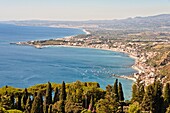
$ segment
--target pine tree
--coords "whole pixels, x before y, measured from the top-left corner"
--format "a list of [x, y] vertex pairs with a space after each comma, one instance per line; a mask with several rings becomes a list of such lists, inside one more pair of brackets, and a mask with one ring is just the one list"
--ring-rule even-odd
[[124, 96], [122, 86], [122, 85], [119, 81], [118, 91], [119, 101], [124, 101]]
[[34, 99], [32, 106], [31, 113], [43, 113], [43, 101], [41, 93], [39, 92], [38, 94]]
[[116, 79], [113, 87], [113, 92], [115, 101], [118, 102], [119, 101], [118, 92], [118, 79]]
[[53, 102], [54, 103], [58, 101], [59, 101], [59, 90], [57, 86], [55, 89], [55, 92]]
[[60, 100], [66, 100], [66, 91], [65, 82], [63, 81], [61, 89]]

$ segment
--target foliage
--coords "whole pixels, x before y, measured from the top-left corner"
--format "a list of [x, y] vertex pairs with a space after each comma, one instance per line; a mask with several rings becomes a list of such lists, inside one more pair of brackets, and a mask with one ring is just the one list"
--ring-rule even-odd
[[170, 104], [166, 111], [166, 113], [170, 113]]
[[141, 109], [139, 103], [137, 102], [135, 102], [129, 106], [128, 113], [141, 113]]
[[144, 83], [139, 79], [133, 84], [132, 89], [132, 100], [130, 101], [135, 102], [135, 101], [141, 103], [143, 99], [145, 91], [144, 90]]
[[118, 91], [119, 101], [124, 101], [124, 96], [122, 86], [122, 85], [119, 81]]
[[65, 82], [63, 81], [61, 89], [60, 100], [66, 100], [66, 89]]
[[97, 102], [96, 107], [96, 112], [99, 113], [115, 113], [118, 109], [118, 105], [116, 101], [114, 99], [110, 98], [108, 99], [101, 99]]
[[18, 110], [14, 110], [16, 109], [12, 110], [7, 110], [7, 113], [24, 113], [22, 111]]
[[43, 113], [43, 101], [41, 93], [39, 91], [39, 93], [35, 98], [32, 105], [31, 113]]
[[81, 103], [75, 103], [71, 101], [66, 101], [65, 108], [65, 112], [68, 113], [79, 113], [83, 110], [85, 109], [83, 108]]
[[113, 96], [116, 102], [120, 101], [119, 100], [118, 91], [118, 79], [116, 79], [113, 87]]
[[[146, 87], [144, 85], [139, 78], [135, 83], [132, 88], [132, 100], [128, 102], [129, 101], [124, 101], [123, 91], [121, 82], [118, 85], [118, 80], [116, 80], [113, 86], [109, 85], [106, 87], [106, 91], [101, 89], [98, 83], [83, 82], [77, 81], [73, 83], [65, 84], [63, 81], [62, 85], [60, 84], [51, 83], [33, 86], [24, 90], [19, 90], [15, 91], [14, 90], [15, 94], [11, 93], [5, 93], [0, 96], [0, 112], [9, 113], [7, 111], [16, 109], [21, 111], [17, 111], [15, 112], [34, 113], [57, 113], [55, 112], [62, 113], [100, 113], [122, 113], [125, 109], [129, 107], [128, 112], [131, 113], [150, 112], [159, 113], [163, 113], [167, 110], [168, 113], [169, 107], [168, 109], [170, 98], [169, 97], [170, 87], [168, 82], [163, 91], [163, 85], [160, 81], [156, 81], [152, 84]], [[52, 96], [54, 98], [52, 103]], [[8, 86], [6, 89], [9, 90]], [[54, 96], [51, 95], [53, 92]], [[37, 89], [42, 88], [44, 89]], [[46, 96], [45, 94], [46, 91]], [[22, 102], [22, 107], [21, 105]]]
[[153, 94], [154, 90], [152, 86], [153, 85], [149, 85], [148, 87], [147, 85], [146, 91], [144, 95], [144, 97], [142, 103], [142, 109], [145, 111], [153, 111], [154, 110], [153, 107], [154, 103], [154, 99]]
[[6, 109], [2, 107], [0, 107], [0, 113], [7, 113]]

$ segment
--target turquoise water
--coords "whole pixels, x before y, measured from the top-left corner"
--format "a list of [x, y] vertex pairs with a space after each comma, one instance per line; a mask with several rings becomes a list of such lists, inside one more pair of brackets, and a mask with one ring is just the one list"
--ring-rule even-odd
[[[130, 67], [134, 64], [134, 59], [130, 58], [125, 54], [116, 52], [100, 50], [93, 49], [79, 48], [55, 47], [49, 47], [41, 49], [37, 49], [33, 47], [29, 46], [23, 46], [11, 45], [8, 43], [12, 42], [25, 41], [29, 40], [46, 39], [58, 38], [72, 35], [83, 34], [84, 32], [79, 29], [57, 28], [40, 27], [16, 26], [12, 25], [0, 24], [0, 87], [7, 85], [11, 85], [16, 87], [20, 87], [22, 88], [37, 84], [44, 83], [49, 82], [47, 81], [60, 83], [64, 80], [66, 82], [73, 82], [77, 80], [84, 81], [92, 81], [99, 82], [102, 88], [109, 84], [113, 84], [116, 78], [111, 77], [110, 74], [128, 75], [137, 72]], [[131, 89], [132, 81], [130, 80], [120, 79], [118, 80], [122, 82], [124, 90], [126, 99], [128, 99], [131, 95]]]

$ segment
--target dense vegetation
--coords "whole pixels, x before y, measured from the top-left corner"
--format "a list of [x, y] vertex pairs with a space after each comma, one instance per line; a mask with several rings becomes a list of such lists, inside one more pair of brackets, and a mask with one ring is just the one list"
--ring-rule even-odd
[[170, 109], [170, 84], [168, 83], [164, 86], [158, 81], [156, 81], [152, 84], [148, 86], [144, 86], [144, 84], [139, 80], [136, 81], [132, 87], [132, 97], [131, 101], [124, 101], [124, 97], [122, 85], [116, 78], [116, 80], [113, 86], [109, 85], [106, 88], [106, 90], [101, 89], [98, 83], [87, 82], [83, 82], [77, 81], [73, 83], [67, 84], [66, 85], [64, 81], [62, 84], [57, 84], [48, 82], [47, 84], [41, 84], [37, 85], [24, 89], [15, 88], [7, 86], [0, 88], [0, 113], [121, 113], [125, 112], [132, 113], [151, 112], [156, 113], [169, 113]]

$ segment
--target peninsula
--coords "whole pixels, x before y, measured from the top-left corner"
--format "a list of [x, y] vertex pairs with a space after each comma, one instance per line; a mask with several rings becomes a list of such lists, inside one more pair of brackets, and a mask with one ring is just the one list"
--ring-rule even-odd
[[[155, 79], [159, 79], [164, 83], [170, 80], [170, 28], [168, 22], [170, 15], [156, 15], [158, 16], [143, 17], [139, 18], [137, 17], [129, 20], [129, 19], [120, 20], [104, 21], [99, 22], [97, 21], [91, 22], [90, 24], [86, 22], [75, 22], [68, 24], [69, 23], [62, 24], [68, 27], [80, 28], [84, 29], [85, 34], [63, 38], [52, 39], [48, 40], [43, 40], [23, 42], [11, 43], [12, 44], [33, 46], [40, 49], [44, 47], [53, 46], [71, 47], [86, 48], [91, 48], [122, 52], [127, 54], [131, 57], [135, 59], [135, 63], [132, 67], [139, 72], [129, 76], [120, 76], [123, 78], [135, 80], [140, 79], [147, 85], [153, 83]], [[61, 22], [60, 24], [56, 22], [56, 25], [53, 21], [54, 26], [57, 27], [61, 26]], [[49, 23], [50, 27], [51, 25], [50, 21]], [[13, 24], [18, 24], [17, 22]], [[136, 23], [141, 22], [138, 24]], [[157, 20], [160, 19], [160, 21]]]

